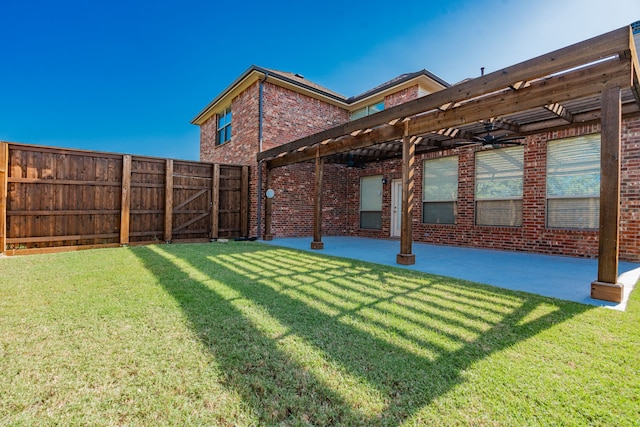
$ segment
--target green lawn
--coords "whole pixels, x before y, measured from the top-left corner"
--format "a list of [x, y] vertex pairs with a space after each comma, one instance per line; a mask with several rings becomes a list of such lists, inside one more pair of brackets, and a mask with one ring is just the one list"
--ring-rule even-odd
[[247, 242], [221, 244], [164, 245], [96, 250], [0, 259], [0, 425], [470, 425], [495, 426], [556, 425], [638, 425], [640, 418], [640, 300], [636, 291], [625, 312], [591, 307], [452, 279]]

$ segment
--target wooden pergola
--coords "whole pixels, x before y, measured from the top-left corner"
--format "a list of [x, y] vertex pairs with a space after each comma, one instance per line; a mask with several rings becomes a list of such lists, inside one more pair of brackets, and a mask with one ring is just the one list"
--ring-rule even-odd
[[[497, 134], [519, 136], [535, 134], [546, 130], [597, 121], [601, 122], [601, 180], [598, 277], [592, 284], [591, 293], [594, 298], [618, 301], [622, 299], [622, 285], [617, 283], [618, 274], [620, 186], [621, 121], [623, 116], [640, 112], [640, 86], [638, 76], [639, 67], [631, 27], [624, 27], [608, 33], [451, 87], [357, 120], [294, 141], [258, 154], [258, 161], [266, 162], [268, 189], [272, 184], [272, 169], [297, 163], [315, 160], [315, 197], [313, 249], [323, 248], [321, 227], [323, 164], [327, 162], [342, 163], [354, 158], [363, 163], [402, 157], [402, 218], [400, 246], [397, 262], [406, 265], [415, 263], [415, 256], [412, 252], [412, 218], [414, 187], [414, 165], [416, 153], [446, 149], [485, 133], [485, 124], [490, 123], [498, 129]], [[271, 235], [272, 202], [267, 198], [265, 210], [265, 235]]]

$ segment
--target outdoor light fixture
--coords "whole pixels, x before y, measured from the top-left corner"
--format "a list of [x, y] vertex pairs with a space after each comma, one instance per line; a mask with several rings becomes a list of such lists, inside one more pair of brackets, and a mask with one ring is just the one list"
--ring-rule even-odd
[[383, 177], [382, 180], [382, 184], [384, 184], [382, 185], [387, 184], [387, 179]]

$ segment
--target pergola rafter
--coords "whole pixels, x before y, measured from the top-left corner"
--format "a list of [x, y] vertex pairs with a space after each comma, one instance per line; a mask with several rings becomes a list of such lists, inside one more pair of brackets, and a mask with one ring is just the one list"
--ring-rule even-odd
[[574, 119], [573, 114], [568, 111], [566, 107], [558, 103], [546, 105], [544, 108], [553, 113], [559, 117], [563, 119], [569, 123], [573, 123]]
[[[499, 131], [517, 135], [525, 135], [578, 123], [602, 121], [603, 153], [615, 153], [620, 144], [620, 127], [614, 120], [626, 114], [640, 113], [640, 99], [639, 68], [631, 28], [625, 27], [614, 31], [448, 88], [377, 113], [259, 153], [257, 161], [266, 161], [267, 170], [316, 159], [317, 170], [321, 170], [319, 159], [335, 162], [347, 162], [350, 157], [359, 156], [361, 161], [375, 161], [402, 156], [403, 166], [403, 189], [413, 189], [412, 164], [417, 152], [455, 147], [458, 142], [486, 134], [485, 123], [491, 123]], [[617, 241], [602, 247], [600, 259], [608, 265], [600, 268], [597, 283], [615, 284], [617, 277]], [[603, 170], [601, 188], [609, 193], [600, 199], [612, 203], [619, 202], [619, 184], [608, 182], [613, 172]], [[401, 236], [401, 256], [398, 262], [410, 260], [410, 226], [403, 225]], [[609, 215], [601, 219], [600, 236], [617, 231], [619, 224]], [[403, 217], [410, 215], [409, 200], [413, 192], [403, 190]], [[616, 164], [603, 159], [603, 168]], [[601, 211], [611, 209], [601, 205]], [[616, 267], [611, 267], [615, 257]], [[616, 257], [609, 256], [615, 251]]]

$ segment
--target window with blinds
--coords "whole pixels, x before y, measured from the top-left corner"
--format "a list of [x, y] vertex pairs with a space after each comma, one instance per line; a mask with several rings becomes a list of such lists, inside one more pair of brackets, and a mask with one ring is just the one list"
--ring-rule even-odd
[[382, 175], [362, 177], [360, 181], [360, 228], [365, 229], [382, 229]]
[[491, 150], [476, 153], [475, 188], [476, 225], [493, 226], [504, 226], [517, 227], [522, 225], [522, 206], [523, 184], [524, 150], [522, 146]]
[[423, 223], [436, 224], [455, 224], [457, 216], [458, 178], [458, 156], [452, 156], [435, 159], [425, 160], [423, 164], [423, 212], [422, 216]]
[[601, 147], [599, 134], [584, 136], [551, 141], [547, 144], [547, 173], [546, 186], [547, 208], [547, 228], [586, 229], [597, 229], [599, 225], [600, 165], [600, 153]]

